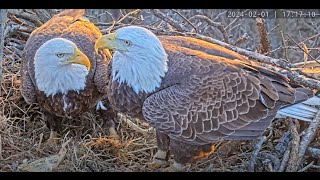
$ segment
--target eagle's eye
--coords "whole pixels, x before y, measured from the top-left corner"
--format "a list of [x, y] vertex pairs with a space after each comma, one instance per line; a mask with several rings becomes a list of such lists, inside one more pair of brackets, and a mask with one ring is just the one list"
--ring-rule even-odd
[[128, 40], [125, 40], [124, 43], [128, 46], [132, 46], [132, 42]]
[[57, 57], [61, 58], [65, 55], [63, 53], [59, 53], [55, 55], [57, 55]]

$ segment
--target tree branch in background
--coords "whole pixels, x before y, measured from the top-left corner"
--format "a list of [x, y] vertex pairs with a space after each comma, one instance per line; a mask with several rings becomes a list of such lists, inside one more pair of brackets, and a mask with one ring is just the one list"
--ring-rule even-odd
[[[4, 38], [6, 22], [7, 16], [7, 10], [5, 9], [0, 9], [0, 84], [2, 81], [2, 70], [3, 56], [4, 52], [3, 54], [4, 44]], [[0, 85], [0, 98], [2, 95], [2, 90]]]
[[151, 10], [151, 12], [157, 17], [163, 20], [175, 28], [180, 31], [188, 32], [188, 29], [182, 25], [178, 24], [180, 23], [175, 20], [167, 16], [159, 10], [157, 9]]
[[10, 9], [8, 10], [8, 14], [10, 14], [16, 16], [17, 18], [21, 18], [28, 21], [32, 23], [37, 27], [41, 26], [44, 23], [41, 23], [37, 15], [28, 13], [23, 11], [24, 10]]
[[224, 42], [229, 43], [227, 32], [225, 30], [223, 23], [219, 22], [215, 22], [210, 19], [207, 17], [203, 15], [196, 15], [192, 17], [188, 20], [190, 21], [194, 19], [198, 19], [202, 20], [206, 22], [210, 25], [216, 28], [222, 33], [224, 40]]

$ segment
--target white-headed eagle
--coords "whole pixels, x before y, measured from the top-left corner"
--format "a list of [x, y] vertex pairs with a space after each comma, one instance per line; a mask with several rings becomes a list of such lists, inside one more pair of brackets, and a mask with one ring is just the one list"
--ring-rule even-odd
[[184, 163], [191, 162], [207, 155], [214, 150], [213, 143], [222, 140], [248, 140], [258, 138], [265, 131], [277, 114], [287, 115], [306, 120], [310, 120], [312, 114], [316, 113], [310, 110], [303, 109], [304, 105], [298, 106], [293, 105], [313, 97], [313, 92], [308, 89], [291, 84], [287, 78], [248, 60], [239, 54], [217, 45], [191, 37], [173, 36], [157, 36], [145, 28], [134, 26], [129, 26], [118, 29], [113, 33], [102, 36], [96, 43], [96, 48], [106, 48], [114, 51], [113, 57], [110, 64], [111, 74], [108, 97], [111, 104], [116, 110], [135, 117], [142, 118], [156, 129], [158, 151], [154, 157], [154, 165], [160, 165], [167, 160], [169, 150], [174, 156], [174, 165], [170, 167], [180, 171]]
[[25, 46], [23, 53], [21, 72], [22, 80], [20, 88], [21, 93], [27, 103], [38, 103], [49, 128], [54, 132], [60, 131], [62, 118], [66, 117], [68, 118], [75, 117], [95, 107], [102, 113], [109, 126], [110, 133], [116, 137], [116, 133], [113, 126], [113, 119], [115, 115], [112, 109], [103, 106], [103, 100], [106, 99], [107, 89], [106, 88], [109, 76], [107, 73], [107, 65], [111, 57], [109, 51], [100, 51], [96, 53], [94, 47], [96, 41], [102, 35], [98, 28], [92, 23], [81, 17], [84, 15], [84, 10], [64, 10], [50, 19], [50, 20], [32, 32]]

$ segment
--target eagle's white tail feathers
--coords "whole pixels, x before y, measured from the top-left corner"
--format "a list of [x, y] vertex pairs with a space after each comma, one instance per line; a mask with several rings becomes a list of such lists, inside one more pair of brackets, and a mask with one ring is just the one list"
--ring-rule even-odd
[[311, 122], [319, 110], [317, 107], [312, 107], [315, 106], [319, 106], [320, 104], [320, 97], [316, 96], [313, 97], [303, 102], [289, 106], [279, 110], [277, 113], [276, 118], [281, 118], [290, 117], [301, 120]]

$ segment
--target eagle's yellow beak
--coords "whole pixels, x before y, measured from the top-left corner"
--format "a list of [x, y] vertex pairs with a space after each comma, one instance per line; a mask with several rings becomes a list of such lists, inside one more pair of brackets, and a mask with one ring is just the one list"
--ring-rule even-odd
[[95, 50], [97, 53], [100, 48], [104, 48], [108, 49], [113, 50], [116, 48], [115, 44], [116, 34], [114, 33], [109, 33], [109, 34], [101, 36], [96, 42], [95, 45]]
[[67, 60], [66, 62], [70, 63], [81, 64], [87, 67], [88, 70], [90, 70], [91, 66], [90, 61], [86, 55], [77, 48], [76, 49], [74, 55], [71, 59]]

